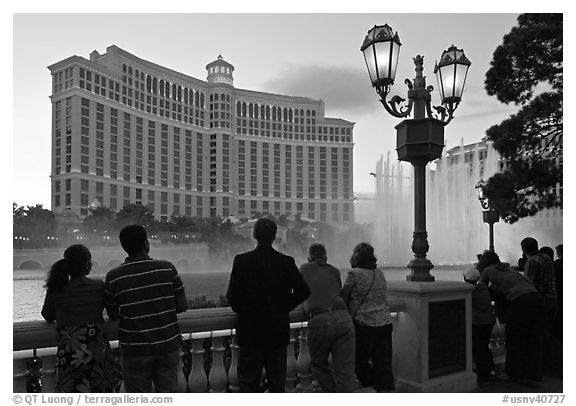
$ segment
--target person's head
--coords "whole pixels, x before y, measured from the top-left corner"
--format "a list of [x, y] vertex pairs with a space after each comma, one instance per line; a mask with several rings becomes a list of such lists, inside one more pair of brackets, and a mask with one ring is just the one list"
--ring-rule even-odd
[[149, 253], [149, 242], [147, 237], [147, 233], [143, 226], [136, 224], [124, 226], [120, 232], [119, 237], [121, 245], [124, 250], [128, 255], [132, 256], [141, 253]]
[[253, 230], [253, 237], [255, 238], [259, 245], [271, 245], [274, 241], [276, 237], [277, 227], [274, 221], [268, 218], [261, 218], [256, 221]]
[[308, 262], [314, 262], [318, 264], [325, 264], [327, 261], [327, 253], [326, 249], [324, 245], [319, 243], [313, 243], [309, 248]]
[[64, 257], [52, 265], [44, 286], [51, 293], [55, 293], [61, 291], [70, 279], [81, 276], [88, 275], [92, 267], [91, 258], [91, 254], [88, 248], [80, 244], [76, 244], [68, 247], [64, 252]]
[[525, 254], [529, 257], [530, 257], [538, 253], [539, 247], [538, 249], [538, 244], [537, 240], [531, 237], [525, 237], [521, 242], [521, 248], [524, 254]]
[[480, 272], [474, 266], [467, 269], [463, 272], [463, 275], [464, 281], [472, 284], [476, 284], [480, 276]]
[[553, 260], [554, 258], [554, 250], [550, 247], [546, 246], [539, 249], [539, 253], [546, 255], [551, 259]]
[[524, 272], [524, 267], [527, 260], [528, 259], [524, 256], [523, 256], [519, 258], [517, 264], [519, 273], [520, 272]]
[[350, 263], [352, 268], [375, 269], [377, 265], [377, 259], [374, 254], [374, 249], [369, 243], [363, 242], [355, 246], [353, 253], [350, 259]]
[[556, 249], [556, 255], [557, 253], [558, 258], [563, 258], [563, 244], [560, 244], [555, 247]]
[[483, 252], [482, 256], [479, 261], [477, 267], [478, 271], [480, 272], [488, 266], [493, 265], [497, 265], [501, 264], [498, 254], [492, 251], [488, 250], [487, 250]]

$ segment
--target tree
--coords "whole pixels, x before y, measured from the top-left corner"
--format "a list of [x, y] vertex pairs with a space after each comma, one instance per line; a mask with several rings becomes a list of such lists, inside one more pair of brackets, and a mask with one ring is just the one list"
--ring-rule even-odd
[[103, 206], [95, 208], [90, 208], [90, 215], [86, 216], [83, 221], [83, 225], [86, 231], [91, 232], [111, 232], [115, 227], [115, 213], [113, 209]]
[[32, 247], [38, 247], [46, 244], [46, 237], [53, 236], [54, 234], [56, 223], [54, 214], [50, 210], [44, 209], [42, 204], [37, 204], [34, 206], [26, 206], [26, 208], [13, 203], [13, 229], [14, 235], [24, 236], [30, 238]]
[[503, 43], [494, 52], [491, 67], [486, 74], [485, 89], [489, 95], [495, 95], [500, 102], [507, 104], [512, 103], [521, 106], [519, 111], [502, 122], [489, 128], [486, 133], [505, 163], [502, 171], [491, 177], [487, 182], [485, 194], [503, 219], [510, 224], [524, 217], [530, 216], [545, 208], [562, 207], [562, 196], [556, 193], [557, 184], [562, 184], [563, 126], [563, 14], [521, 14], [518, 19], [518, 25], [503, 37]]
[[116, 217], [116, 222], [120, 229], [121, 228], [129, 224], [139, 224], [145, 227], [149, 227], [154, 225], [154, 219], [153, 214], [149, 208], [140, 204], [128, 204], [123, 207], [118, 213]]

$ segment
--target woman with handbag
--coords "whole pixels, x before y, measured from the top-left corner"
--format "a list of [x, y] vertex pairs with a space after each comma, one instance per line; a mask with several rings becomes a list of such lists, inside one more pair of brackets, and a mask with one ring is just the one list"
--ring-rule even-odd
[[392, 319], [387, 300], [387, 283], [383, 271], [377, 267], [377, 260], [374, 254], [374, 248], [369, 244], [364, 242], [357, 245], [354, 249], [350, 262], [352, 269], [347, 276], [342, 291], [342, 295], [347, 305], [354, 322], [356, 334], [356, 360], [355, 371], [358, 379], [363, 387], [371, 386], [378, 392], [393, 391], [395, 387], [392, 369]]

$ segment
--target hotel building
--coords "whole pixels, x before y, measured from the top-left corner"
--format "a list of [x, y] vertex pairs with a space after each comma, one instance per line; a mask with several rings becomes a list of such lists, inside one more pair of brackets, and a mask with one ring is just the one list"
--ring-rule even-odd
[[172, 216], [226, 216], [248, 217], [254, 213], [297, 214], [323, 222], [345, 224], [354, 221], [353, 186], [353, 122], [324, 116], [324, 101], [234, 88], [233, 82], [234, 67], [220, 56], [206, 66], [207, 80], [203, 81], [137, 57], [113, 45], [103, 54], [93, 51], [88, 59], [74, 55], [48, 67], [52, 75], [52, 151], [51, 192], [52, 209], [57, 212], [70, 211], [83, 217], [89, 214], [89, 208], [100, 205], [119, 210], [129, 202], [149, 206], [157, 220], [167, 220]]

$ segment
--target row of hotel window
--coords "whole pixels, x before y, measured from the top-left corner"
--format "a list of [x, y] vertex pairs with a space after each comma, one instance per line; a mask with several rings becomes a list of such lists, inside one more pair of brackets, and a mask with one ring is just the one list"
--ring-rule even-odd
[[[199, 126], [204, 126], [204, 94], [200, 92], [172, 84], [172, 91], [173, 99], [179, 103], [173, 103], [147, 95], [145, 105], [144, 83], [137, 80], [134, 84], [137, 90], [134, 91], [135, 100], [134, 107], [149, 113], [154, 114]], [[243, 117], [250, 117], [276, 121], [303, 123], [303, 116], [299, 121], [297, 115], [304, 116], [304, 110], [248, 103], [237, 101], [237, 115]], [[106, 97], [106, 86], [108, 83], [108, 98], [120, 102], [120, 84], [111, 79], [99, 74], [83, 68], [79, 68], [79, 86], [91, 92], [94, 85], [94, 93]], [[54, 78], [54, 93], [73, 86], [73, 67], [52, 74]], [[128, 86], [122, 84], [122, 103], [132, 106], [132, 78], [122, 77]], [[231, 128], [231, 116], [228, 112], [224, 117], [229, 121], [218, 121], [218, 114], [211, 116], [210, 127]], [[223, 100], [228, 103], [220, 103], [221, 108], [229, 111], [230, 96], [223, 94], [212, 94], [209, 99], [216, 101]], [[161, 88], [159, 96], [169, 98], [170, 94], [170, 85], [168, 81], [160, 80]], [[323, 134], [338, 132], [340, 128], [326, 127], [319, 127], [319, 133]], [[306, 128], [307, 133], [316, 133], [315, 119], [307, 119], [307, 124], [311, 124], [312, 128]], [[306, 109], [306, 117], [316, 117], [316, 110]], [[342, 135], [351, 135], [351, 128], [342, 128]], [[219, 103], [211, 103], [209, 107], [218, 109]], [[136, 70], [137, 76], [143, 79], [144, 75]], [[246, 131], [241, 130], [237, 133], [247, 134]], [[188, 105], [197, 107], [189, 109]], [[243, 120], [238, 126], [246, 122]], [[184, 107], [180, 104], [183, 100]], [[288, 131], [285, 125], [284, 131]], [[301, 132], [305, 131], [300, 127]], [[349, 138], [346, 142], [350, 142]]]
[[[144, 143], [143, 132], [144, 120], [140, 117], [124, 112], [122, 125], [124, 146], [124, 167], [126, 180], [130, 180], [130, 167], [132, 150], [135, 143], [136, 159], [136, 175], [141, 177], [142, 173]], [[192, 151], [192, 132], [188, 130], [182, 130], [186, 135], [185, 140], [186, 150], [180, 151], [180, 140], [181, 128], [161, 124], [161, 146], [159, 150], [162, 163], [162, 174], [167, 176], [168, 154], [168, 137], [171, 137], [171, 156], [173, 160], [175, 173], [179, 179], [181, 157], [185, 158], [186, 168], [191, 167]], [[90, 100], [82, 97], [81, 106], [81, 172], [88, 173], [90, 136]], [[102, 177], [104, 165], [104, 106], [96, 102], [96, 174]], [[110, 132], [109, 137], [111, 172], [111, 177], [117, 177], [118, 147], [118, 110], [113, 108], [105, 109], [109, 110]], [[225, 165], [230, 152], [229, 135], [225, 134], [220, 135], [223, 140], [219, 150], [216, 149], [216, 134], [211, 134], [210, 139], [211, 169], [215, 168], [217, 151], [222, 151]], [[61, 172], [60, 160], [61, 148], [61, 138], [60, 121], [62, 102], [58, 100], [55, 104], [55, 118], [56, 174]], [[148, 161], [153, 165], [157, 154], [156, 147], [156, 122], [147, 120], [148, 128]], [[65, 148], [66, 154], [66, 172], [70, 172], [71, 155], [72, 147], [71, 143], [72, 137], [67, 126], [67, 131]], [[262, 143], [262, 152], [265, 163], [270, 145], [275, 147], [274, 155], [279, 157], [280, 151], [280, 144], [274, 144]], [[198, 162], [202, 161], [201, 157], [203, 153], [202, 134], [196, 132]], [[66, 122], [68, 122], [71, 114], [71, 98], [66, 98]], [[348, 166], [349, 156], [349, 149], [342, 149], [344, 167]], [[314, 160], [314, 147], [307, 147], [309, 159]], [[290, 159], [290, 146], [286, 146], [286, 160]], [[334, 155], [339, 149], [332, 147], [332, 160], [338, 159]], [[326, 147], [320, 147], [320, 160], [326, 151]], [[135, 135], [132, 126], [133, 117], [136, 121]], [[244, 140], [238, 140], [241, 149], [244, 145]], [[296, 150], [301, 153], [303, 146], [296, 146]], [[252, 142], [251, 146], [256, 150], [257, 142]], [[153, 176], [153, 168], [148, 171]], [[184, 157], [180, 152], [185, 152]], [[253, 160], [257, 159], [255, 154]]]
[[[123, 193], [117, 194], [123, 186], [110, 185], [110, 196], [105, 202], [102, 182], [96, 182], [96, 193], [88, 194], [88, 180], [81, 180], [80, 209], [81, 215], [89, 215], [89, 205], [96, 200], [100, 203], [108, 203], [107, 207], [118, 211], [124, 206], [132, 203], [143, 204], [150, 208], [153, 213], [158, 214], [162, 217], [183, 215], [203, 217], [207, 214], [203, 209], [208, 209], [211, 216], [221, 215], [226, 217], [234, 211], [230, 206], [231, 201], [229, 197], [209, 197], [195, 196], [195, 207], [192, 202], [194, 196], [175, 193], [170, 193], [171, 202], [168, 202], [168, 192], [147, 191], [147, 202], [143, 201], [143, 190], [124, 187]], [[339, 208], [341, 208], [342, 221], [349, 221], [351, 213], [351, 203], [300, 202], [287, 202], [260, 200], [250, 200], [238, 199], [237, 204], [237, 214], [241, 216], [261, 212], [272, 212], [276, 215], [295, 213], [301, 213], [314, 219], [318, 213], [320, 221], [327, 221], [327, 209], [330, 208], [332, 220], [339, 221]], [[60, 193], [60, 181], [55, 182], [54, 204], [56, 208], [70, 208], [72, 204], [72, 193]], [[156, 198], [160, 194], [160, 203], [156, 205]], [[131, 189], [136, 193], [131, 197]]]

